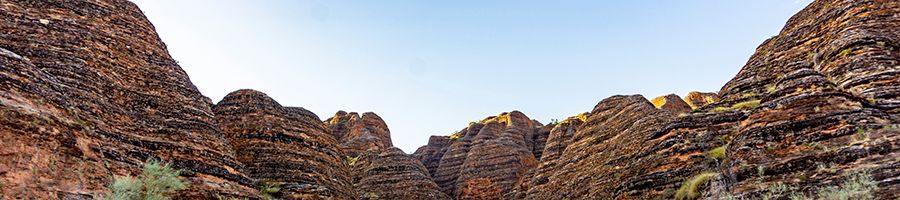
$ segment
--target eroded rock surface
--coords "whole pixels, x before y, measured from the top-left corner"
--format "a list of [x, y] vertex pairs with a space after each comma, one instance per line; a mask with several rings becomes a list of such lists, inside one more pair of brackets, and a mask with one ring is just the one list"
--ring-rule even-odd
[[426, 145], [419, 148], [412, 154], [421, 161], [428, 170], [430, 176], [434, 176], [437, 169], [441, 163], [441, 159], [446, 152], [450, 145], [452, 141], [451, 136], [431, 136], [428, 143]]
[[186, 74], [171, 57], [151, 24], [135, 4], [122, 0], [54, 1], [39, 0], [0, 1], [0, 113], [0, 199], [100, 199], [114, 176], [137, 175], [143, 162], [151, 158], [173, 163], [174, 168], [184, 170], [181, 177], [192, 186], [180, 194], [181, 198], [242, 197], [257, 197], [251, 179], [241, 173], [242, 165], [234, 159], [233, 152], [215, 125], [210, 100], [199, 93]]
[[494, 200], [503, 199], [502, 193], [501, 189], [488, 178], [474, 178], [476, 179], [467, 180], [463, 186], [462, 190], [458, 199], [463, 200]]
[[280, 185], [279, 198], [298, 199], [678, 199], [681, 186], [697, 177], [707, 177], [696, 184], [696, 192], [708, 199], [739, 198], [754, 199], [766, 197], [783, 200], [791, 195], [816, 196], [820, 188], [835, 186], [857, 174], [869, 174], [876, 189], [871, 193], [880, 200], [900, 198], [900, 128], [900, 44], [900, 2], [881, 0], [816, 0], [789, 20], [780, 34], [762, 43], [744, 67], [717, 93], [691, 92], [683, 99], [671, 94], [650, 101], [639, 95], [615, 96], [602, 100], [588, 113], [545, 126], [517, 111], [489, 117], [448, 136], [434, 136], [411, 156], [393, 147], [386, 123], [375, 113], [339, 112], [324, 122], [304, 108], [282, 106], [259, 91], [241, 90], [231, 93], [216, 105], [200, 94], [169, 54], [149, 23], [134, 4], [120, 0], [56, 1], [0, 1], [0, 114], [0, 199], [99, 199], [113, 176], [136, 175], [142, 162], [151, 158], [173, 163], [191, 187], [178, 196], [185, 199], [208, 199], [220, 197], [259, 198], [256, 183]]
[[360, 199], [450, 199], [450, 197], [439, 190], [437, 184], [435, 184], [424, 165], [418, 160], [411, 155], [407, 155], [401, 150], [395, 147], [392, 147], [378, 151], [369, 151], [354, 159], [351, 167], [356, 178], [354, 186], [356, 189]]
[[284, 199], [351, 199], [357, 197], [352, 189], [346, 165], [343, 164], [344, 155], [329, 131], [316, 115], [302, 108], [282, 106], [262, 92], [251, 90], [239, 90], [229, 94], [213, 108], [217, 117], [218, 125], [225, 134], [236, 153], [237, 160], [246, 165], [246, 174], [264, 184], [274, 185], [282, 189], [274, 196]]
[[657, 108], [676, 114], [688, 113], [692, 111], [692, 107], [678, 96], [674, 94], [667, 94], [669, 95], [660, 96], [655, 98], [651, 101], [653, 105]]
[[732, 106], [756, 102], [760, 105], [752, 110], [747, 120], [741, 122], [738, 133], [728, 147], [725, 173], [733, 183], [731, 192], [740, 197], [756, 197], [768, 193], [773, 185], [788, 184], [795, 193], [813, 194], [819, 188], [839, 183], [852, 173], [868, 171], [879, 186], [877, 194], [885, 198], [896, 198], [899, 185], [896, 160], [897, 144], [895, 132], [877, 130], [898, 122], [897, 114], [900, 82], [898, 63], [900, 59], [900, 33], [898, 35], [900, 2], [892, 1], [815, 1], [789, 20], [781, 33], [762, 44], [737, 76], [726, 84], [720, 92], [723, 98], [722, 106]]
[[684, 97], [684, 101], [693, 109], [698, 109], [709, 104], [719, 101], [718, 93], [708, 92], [703, 92], [691, 91]]
[[341, 148], [350, 156], [357, 156], [370, 150], [380, 150], [393, 146], [391, 141], [390, 132], [384, 121], [376, 114], [371, 112], [367, 112], [360, 115], [354, 112], [348, 113], [344, 111], [338, 111], [333, 118], [325, 119], [325, 123], [331, 130], [333, 135], [339, 142]]
[[[790, 195], [814, 196], [823, 188], [838, 185], [857, 173], [868, 173], [878, 188], [871, 193], [879, 198], [890, 199], [897, 197], [897, 157], [896, 105], [897, 71], [898, 12], [900, 3], [889, 1], [816, 1], [790, 19], [782, 33], [761, 45], [738, 75], [720, 90], [721, 100], [711, 102], [700, 94], [686, 97], [696, 112], [675, 117], [649, 111], [641, 100], [634, 98], [613, 97], [600, 103], [576, 133], [575, 140], [563, 153], [564, 167], [556, 171], [537, 173], [526, 198], [547, 199], [586, 197], [638, 199], [671, 198], [685, 181], [704, 174], [711, 175], [710, 182], [698, 183], [698, 192], [709, 198], [786, 198]], [[546, 184], [541, 185], [543, 174], [549, 174]], [[587, 168], [587, 162], [599, 167]], [[549, 191], [566, 191], [557, 194]]]
[[[509, 199], [515, 196], [514, 187], [523, 180], [527, 172], [537, 166], [538, 158], [534, 154], [543, 152], [545, 142], [549, 134], [549, 127], [540, 124], [517, 111], [513, 111], [472, 123], [466, 128], [448, 137], [449, 145], [441, 141], [435, 141], [421, 148], [416, 155], [421, 160], [432, 163], [440, 156], [436, 168], [430, 169], [434, 171], [433, 176], [442, 191], [454, 197], [462, 198], [459, 193], [469, 180], [483, 178], [489, 179], [492, 185], [500, 190], [502, 195]], [[543, 149], [538, 152], [534, 149]]]

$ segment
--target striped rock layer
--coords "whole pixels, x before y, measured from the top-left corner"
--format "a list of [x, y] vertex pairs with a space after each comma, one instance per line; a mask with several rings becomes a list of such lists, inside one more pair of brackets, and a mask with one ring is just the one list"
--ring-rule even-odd
[[124, 0], [59, 1], [55, 0], [0, 0], [0, 113], [0, 199], [100, 199], [106, 191], [106, 186], [114, 177], [139, 174], [142, 163], [149, 159], [159, 159], [182, 171], [181, 178], [192, 186], [178, 195], [188, 199], [214, 197], [257, 197], [252, 180], [242, 173], [242, 164], [235, 160], [233, 152], [216, 126], [209, 99], [201, 95], [178, 64], [171, 57], [151, 24], [136, 5]]
[[261, 185], [275, 185], [281, 189], [275, 196], [282, 199], [352, 199], [356, 196], [350, 187], [351, 181], [344, 161], [344, 153], [338, 148], [335, 140], [316, 115], [302, 108], [290, 107], [283, 107], [264, 93], [252, 90], [239, 90], [229, 94], [212, 108], [216, 114], [219, 127], [224, 132], [235, 152], [237, 160], [245, 164], [245, 171], [247, 175], [259, 181]]

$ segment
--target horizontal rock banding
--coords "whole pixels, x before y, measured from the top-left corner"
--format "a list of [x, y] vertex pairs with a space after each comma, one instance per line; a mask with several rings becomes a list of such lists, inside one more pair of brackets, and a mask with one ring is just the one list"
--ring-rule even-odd
[[283, 107], [263, 93], [251, 90], [239, 90], [229, 94], [213, 108], [217, 116], [218, 124], [235, 150], [237, 159], [246, 165], [246, 173], [264, 184], [276, 185], [281, 188], [276, 197], [286, 199], [305, 199], [316, 198], [353, 199], [356, 195], [351, 189], [346, 167], [343, 163], [344, 155], [327, 129], [317, 116], [301, 108]]
[[356, 175], [354, 186], [355, 187], [360, 199], [451, 199], [447, 195], [440, 191], [429, 175], [425, 166], [412, 156], [404, 153], [398, 148], [393, 147], [377, 151], [368, 151], [363, 154], [355, 161], [351, 167]]
[[390, 132], [384, 121], [376, 114], [371, 112], [367, 112], [360, 115], [354, 112], [348, 113], [340, 110], [334, 117], [325, 120], [325, 124], [331, 129], [332, 133], [338, 141], [341, 148], [350, 156], [357, 156], [369, 150], [379, 150], [393, 146], [390, 136]]
[[135, 4], [121, 0], [57, 1], [24, 0], [0, 2], [0, 85], [0, 166], [0, 199], [31, 198], [43, 199], [66, 198], [102, 198], [106, 185], [116, 176], [139, 174], [142, 161], [153, 158], [172, 163], [175, 168], [183, 170], [182, 177], [192, 186], [179, 194], [182, 198], [227, 197], [256, 197], [251, 180], [240, 172], [241, 164], [235, 161], [230, 148], [215, 126], [208, 99], [199, 93], [186, 74], [170, 56], [151, 25]]

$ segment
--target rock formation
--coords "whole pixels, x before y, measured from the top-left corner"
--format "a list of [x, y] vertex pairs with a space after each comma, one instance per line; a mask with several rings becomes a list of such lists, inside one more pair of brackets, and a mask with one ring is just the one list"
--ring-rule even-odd
[[709, 93], [703, 92], [691, 91], [684, 97], [684, 101], [693, 109], [698, 109], [709, 104], [719, 101], [718, 94], [710, 92]]
[[418, 160], [395, 147], [391, 147], [386, 149], [378, 151], [367, 151], [359, 157], [352, 160], [351, 167], [356, 178], [354, 186], [358, 193], [360, 199], [451, 199], [447, 195], [439, 190], [437, 184], [434, 183], [424, 165]]
[[651, 101], [653, 105], [657, 108], [670, 112], [674, 114], [678, 114], [687, 113], [692, 111], [693, 107], [684, 101], [678, 96], [674, 94], [667, 94], [669, 95], [660, 96], [655, 98]]
[[900, 59], [900, 22], [900, 1], [836, 1], [815, 1], [789, 20], [780, 34], [764, 42], [746, 65], [719, 93], [723, 100], [716, 105], [736, 107], [749, 104], [759, 104], [738, 127], [738, 132], [727, 147], [724, 174], [731, 185], [728, 189], [737, 197], [757, 197], [770, 192], [773, 186], [781, 184], [790, 185], [793, 192], [807, 194], [817, 193], [817, 188], [834, 185], [855, 172], [868, 171], [879, 187], [876, 193], [883, 197], [896, 198], [900, 185], [896, 181], [900, 175], [897, 171], [897, 131], [879, 130], [900, 122], [898, 117], [900, 74], [896, 65]]
[[490, 180], [492, 187], [498, 188], [503, 196], [514, 197], [513, 189], [525, 176], [527, 171], [537, 166], [537, 158], [535, 154], [545, 150], [535, 151], [535, 149], [544, 149], [544, 143], [549, 133], [548, 128], [527, 117], [522, 112], [515, 111], [490, 117], [480, 121], [471, 123], [468, 127], [446, 138], [448, 141], [441, 141], [441, 137], [432, 137], [432, 141], [427, 145], [422, 147], [415, 153], [416, 157], [423, 161], [433, 172], [432, 176], [443, 192], [461, 198], [460, 193], [470, 180], [484, 178]]
[[159, 159], [183, 170], [182, 179], [192, 185], [179, 196], [189, 199], [215, 197], [257, 197], [251, 179], [241, 173], [242, 165], [234, 159], [233, 152], [215, 125], [210, 100], [199, 93], [186, 74], [171, 57], [151, 24], [135, 4], [122, 0], [96, 0], [76, 1], [17, 0], [0, 2], [0, 120], [0, 199], [100, 199], [114, 176], [139, 175], [142, 163], [149, 159]]
[[0, 199], [102, 199], [113, 177], [138, 174], [142, 163], [150, 158], [172, 163], [190, 187], [178, 194], [180, 199], [262, 198], [257, 186], [278, 185], [275, 197], [287, 199], [763, 199], [821, 196], [847, 180], [861, 181], [860, 187], [879, 200], [900, 198], [900, 68], [900, 2], [884, 0], [816, 0], [789, 20], [781, 33], [762, 43], [743, 68], [716, 93], [690, 92], [683, 100], [674, 94], [648, 100], [639, 95], [616, 95], [600, 101], [590, 112], [544, 125], [515, 110], [475, 122], [448, 136], [434, 136], [411, 156], [393, 147], [387, 124], [375, 113], [338, 112], [324, 122], [304, 108], [282, 106], [261, 92], [250, 90], [234, 91], [217, 104], [200, 94], [170, 55], [150, 24], [135, 5], [123, 0], [49, 1], [0, 1], [0, 107]]
[[477, 178], [466, 181], [458, 199], [463, 200], [495, 200], [503, 198], [501, 189], [496, 186], [491, 179], [487, 178]]
[[413, 154], [416, 158], [421, 161], [428, 170], [430, 176], [434, 176], [443, 156], [447, 151], [452, 141], [459, 138], [451, 139], [451, 136], [431, 136], [428, 143], [424, 146], [417, 149]]
[[213, 107], [220, 129], [224, 132], [235, 152], [237, 160], [246, 165], [246, 174], [259, 181], [260, 185], [267, 184], [279, 187], [280, 191], [273, 196], [282, 199], [350, 199], [356, 196], [351, 188], [347, 168], [343, 163], [344, 155], [329, 131], [316, 115], [302, 108], [290, 107], [283, 107], [263, 93], [251, 90], [239, 90], [229, 94]]
[[393, 146], [390, 136], [390, 132], [385, 123], [377, 114], [371, 112], [367, 112], [360, 115], [354, 112], [349, 113], [342, 111], [338, 111], [333, 118], [325, 119], [325, 124], [330, 128], [334, 137], [338, 139], [341, 147], [349, 156], [357, 156], [370, 150], [378, 150], [387, 148]]
[[519, 185], [517, 199], [524, 199], [531, 192], [543, 191], [544, 185], [548, 183], [549, 176], [556, 171], [558, 171], [561, 164], [559, 159], [567, 147], [571, 144], [578, 127], [586, 120], [587, 112], [577, 116], [571, 117], [553, 126], [546, 143], [544, 147], [544, 153], [540, 158], [540, 164], [530, 175], [526, 175]]
[[[765, 42], [736, 77], [727, 83], [719, 93], [723, 98], [718, 101], [697, 101], [699, 94], [687, 96], [697, 112], [676, 117], [653, 111], [642, 98], [616, 96], [601, 102], [589, 116], [561, 157], [565, 162], [559, 171], [538, 172], [526, 197], [530, 199], [549, 199], [585, 197], [637, 199], [660, 198], [681, 198], [681, 187], [697, 177], [706, 176], [710, 182], [696, 182], [699, 193], [708, 198], [786, 198], [790, 195], [810, 197], [859, 173], [868, 173], [877, 189], [872, 194], [885, 199], [896, 198], [898, 189], [897, 178], [897, 129], [896, 89], [898, 80], [896, 70], [898, 33], [897, 12], [900, 3], [889, 1], [816, 1], [791, 19], [781, 34]], [[543, 181], [543, 174], [549, 174], [545, 185], [535, 184]]]

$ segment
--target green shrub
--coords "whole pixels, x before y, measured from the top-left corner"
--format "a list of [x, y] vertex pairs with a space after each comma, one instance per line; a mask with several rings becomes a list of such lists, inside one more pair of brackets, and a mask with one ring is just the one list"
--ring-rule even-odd
[[346, 158], [345, 159], [348, 165], [353, 166], [359, 161], [360, 157], [358, 156], [354, 157], [350, 156], [346, 156]]
[[840, 57], [844, 57], [850, 54], [852, 50], [853, 49], [847, 48], [849, 49], [843, 49], [842, 52], [841, 50], [837, 56]]
[[455, 134], [451, 134], [448, 139], [451, 140], [456, 140], [460, 139], [460, 137], [458, 133], [453, 133]]
[[109, 186], [110, 192], [106, 197], [107, 200], [126, 200], [139, 199], [141, 196], [141, 191], [143, 187], [142, 182], [139, 180], [129, 176], [116, 178]]
[[167, 200], [178, 191], [186, 189], [189, 186], [177, 178], [181, 170], [172, 169], [168, 163], [163, 164], [151, 159], [144, 163], [141, 175], [136, 178], [128, 176], [115, 178], [113, 182], [107, 187], [111, 190], [104, 198], [110, 200], [133, 200], [137, 199], [152, 200]]
[[852, 173], [840, 186], [832, 186], [824, 188], [821, 188], [817, 191], [819, 199], [828, 200], [870, 199], [874, 199], [873, 191], [877, 188], [877, 184], [867, 172]]
[[746, 101], [738, 103], [735, 104], [731, 106], [732, 109], [737, 110], [746, 110], [753, 109], [759, 106], [760, 102], [760, 100], [753, 100], [749, 101]]
[[720, 112], [731, 111], [732, 109], [728, 107], [716, 107], [711, 110], [713, 112]]
[[705, 172], [698, 174], [689, 179], [684, 181], [679, 189], [675, 192], [675, 200], [693, 200], [699, 198], [701, 194], [698, 190], [702, 183], [703, 184], [709, 182], [710, 179], [718, 175], [717, 173], [711, 172]]
[[272, 182], [266, 182], [262, 181], [258, 183], [258, 188], [261, 196], [262, 196], [267, 200], [274, 200], [277, 193], [281, 190], [280, 185], [280, 184]]
[[724, 159], [726, 157], [725, 152], [725, 146], [720, 146], [706, 152], [706, 154], [707, 158], [719, 161]]

